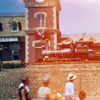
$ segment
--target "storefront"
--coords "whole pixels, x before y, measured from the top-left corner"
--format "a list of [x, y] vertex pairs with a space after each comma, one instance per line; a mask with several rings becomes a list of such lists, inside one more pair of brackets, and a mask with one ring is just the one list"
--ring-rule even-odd
[[24, 59], [24, 54], [25, 56], [24, 52], [25, 53], [23, 50], [25, 49], [24, 41], [22, 41], [22, 39], [18, 37], [0, 37], [0, 47], [2, 51], [1, 54], [3, 62], [4, 61], [18, 60], [19, 60], [23, 61]]

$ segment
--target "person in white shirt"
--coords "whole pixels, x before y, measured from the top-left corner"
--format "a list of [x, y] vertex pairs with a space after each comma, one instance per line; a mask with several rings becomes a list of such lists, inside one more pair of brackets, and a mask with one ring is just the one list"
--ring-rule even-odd
[[47, 75], [44, 77], [43, 78], [42, 83], [43, 81], [43, 86], [40, 87], [38, 91], [38, 94], [39, 100], [50, 100], [51, 90], [48, 86], [49, 84], [49, 76]]
[[21, 82], [19, 85], [18, 90], [19, 94], [18, 92], [19, 96], [19, 100], [32, 100], [28, 97], [30, 96], [28, 95], [30, 91], [28, 86], [29, 82], [29, 78], [27, 77], [22, 77]]
[[65, 84], [65, 94], [64, 92], [65, 96], [65, 100], [75, 100], [75, 89], [73, 81], [74, 83], [74, 79], [76, 79], [76, 75], [73, 74], [73, 73], [69, 73], [71, 74], [68, 74], [67, 80], [69, 81]]
[[[30, 90], [28, 86], [25, 86], [25, 88], [28, 94], [30, 91]], [[20, 88], [24, 86], [24, 83], [21, 82], [18, 88], [20, 89]]]

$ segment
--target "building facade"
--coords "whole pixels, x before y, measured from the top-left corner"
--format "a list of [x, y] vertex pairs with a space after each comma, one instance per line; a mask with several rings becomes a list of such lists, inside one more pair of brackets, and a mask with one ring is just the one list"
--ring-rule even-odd
[[59, 13], [61, 9], [59, 0], [24, 0], [26, 8], [25, 23], [26, 21], [26, 31], [25, 31], [26, 33], [25, 38], [26, 52], [25, 57], [26, 55], [26, 62], [28, 63], [32, 63], [38, 59], [41, 55], [41, 52], [43, 48], [44, 45], [45, 49], [52, 50], [56, 50], [57, 48], [57, 41], [61, 34], [59, 30]]
[[24, 33], [25, 27], [25, 15], [14, 15], [10, 14], [12, 15], [8, 14], [10, 15], [1, 15], [0, 18], [0, 61], [2, 58], [2, 61], [10, 61], [15, 60], [24, 61], [25, 59], [25, 31]]

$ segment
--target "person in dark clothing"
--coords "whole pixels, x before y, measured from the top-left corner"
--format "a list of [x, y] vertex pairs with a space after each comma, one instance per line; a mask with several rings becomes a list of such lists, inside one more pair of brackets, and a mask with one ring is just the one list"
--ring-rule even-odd
[[28, 95], [29, 89], [27, 85], [28, 85], [29, 81], [29, 79], [25, 77], [24, 76], [21, 80], [21, 84], [19, 86], [19, 100], [30, 100]]

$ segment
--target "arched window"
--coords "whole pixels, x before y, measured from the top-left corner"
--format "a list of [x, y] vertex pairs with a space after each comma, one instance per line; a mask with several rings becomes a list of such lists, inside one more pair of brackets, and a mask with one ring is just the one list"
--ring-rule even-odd
[[0, 25], [0, 31], [3, 31], [3, 26], [1, 22]]
[[14, 17], [15, 18], [12, 18], [9, 22], [11, 25], [12, 32], [18, 32], [19, 31], [18, 20], [18, 19]]
[[17, 31], [17, 23], [15, 21], [12, 25], [12, 27], [13, 31]]
[[45, 19], [44, 14], [41, 14], [37, 15], [37, 27], [45, 27]]
[[37, 27], [46, 27], [46, 21], [47, 13], [45, 12], [38, 12], [34, 14], [34, 16], [36, 19], [37, 23]]
[[22, 26], [20, 22], [18, 22], [18, 25], [19, 31], [22, 31]]

